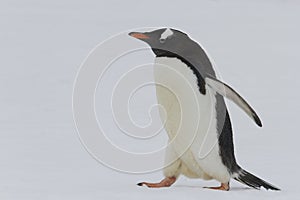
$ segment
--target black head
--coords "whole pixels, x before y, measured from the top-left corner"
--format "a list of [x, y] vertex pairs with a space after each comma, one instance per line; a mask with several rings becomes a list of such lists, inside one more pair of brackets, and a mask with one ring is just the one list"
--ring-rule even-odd
[[154, 53], [158, 56], [160, 56], [165, 54], [172, 53], [179, 55], [184, 55], [188, 53], [193, 47], [196, 43], [189, 38], [188, 35], [178, 30], [169, 28], [164, 28], [156, 30], [149, 32], [133, 32], [129, 33], [129, 35], [145, 42], [151, 47]]
[[167, 28], [163, 28], [149, 32], [133, 32], [129, 33], [129, 35], [145, 42], [150, 46], [157, 57], [175, 57], [179, 59], [191, 68], [196, 75], [198, 79], [198, 83], [201, 93], [205, 95], [205, 85], [204, 78], [208, 75], [215, 78], [215, 73], [213, 69], [212, 65], [208, 57], [205, 52], [201, 47], [201, 46], [191, 39], [190, 39], [188, 35], [178, 30], [174, 29]]

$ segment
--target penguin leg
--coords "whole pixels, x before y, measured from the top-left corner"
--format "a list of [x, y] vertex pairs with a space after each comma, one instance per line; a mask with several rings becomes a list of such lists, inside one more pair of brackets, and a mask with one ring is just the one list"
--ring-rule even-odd
[[[166, 166], [163, 171], [165, 178], [161, 181], [157, 183], [142, 182], [137, 184], [139, 186], [146, 186], [150, 188], [154, 188], [169, 187], [176, 181], [180, 174], [181, 164], [181, 160], [179, 159], [172, 146], [169, 145], [166, 150], [166, 154], [165, 161]], [[172, 164], [168, 164], [171, 162]]]
[[163, 180], [158, 183], [153, 183], [143, 182], [136, 184], [139, 186], [144, 186], [144, 185], [150, 188], [155, 188], [168, 187], [172, 185], [174, 182], [175, 184], [176, 178], [177, 177], [167, 177], [163, 179]]
[[230, 188], [229, 183], [221, 183], [221, 186], [217, 187], [204, 187], [204, 188], [216, 190], [229, 191]]

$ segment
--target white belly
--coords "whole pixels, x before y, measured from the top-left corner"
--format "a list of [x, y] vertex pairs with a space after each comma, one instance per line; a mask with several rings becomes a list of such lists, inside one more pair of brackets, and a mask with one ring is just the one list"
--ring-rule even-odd
[[199, 91], [197, 84], [197, 78], [191, 69], [186, 66], [183, 62], [176, 58], [159, 57], [155, 59], [154, 74], [158, 103], [161, 105], [160, 110], [160, 115], [170, 140], [170, 144], [180, 159], [183, 163], [182, 173], [188, 176], [208, 179], [211, 177], [224, 183], [229, 181], [230, 175], [222, 162], [219, 154], [218, 135], [216, 128], [217, 126], [215, 105], [216, 103], [215, 92], [206, 86], [206, 95], [202, 95]]

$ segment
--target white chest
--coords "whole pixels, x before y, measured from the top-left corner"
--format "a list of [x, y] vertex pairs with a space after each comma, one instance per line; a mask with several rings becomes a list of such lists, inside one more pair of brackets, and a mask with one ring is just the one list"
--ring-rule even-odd
[[215, 93], [207, 86], [207, 95], [202, 95], [199, 91], [197, 83], [197, 78], [191, 69], [184, 64], [181, 60], [174, 58], [159, 57], [155, 59], [154, 73], [158, 103], [162, 106], [160, 109], [160, 113], [170, 138], [173, 138], [181, 132], [185, 132], [184, 138], [186, 138], [195, 136], [202, 132], [206, 132], [210, 124], [215, 118]]
[[215, 107], [216, 103], [215, 93], [211, 88], [206, 86], [206, 95], [202, 95], [199, 91], [197, 82], [197, 78], [193, 71], [180, 60], [176, 58], [159, 57], [155, 59], [154, 72], [154, 76], [156, 84], [157, 101], [161, 105], [159, 109], [160, 115], [165, 128], [168, 134], [170, 142], [177, 154], [190, 169], [191, 171], [195, 171], [199, 170], [199, 166], [209, 175], [215, 174], [216, 171], [222, 173], [218, 176], [228, 178], [228, 174], [226, 169], [222, 163], [219, 153], [217, 126], [216, 111]]

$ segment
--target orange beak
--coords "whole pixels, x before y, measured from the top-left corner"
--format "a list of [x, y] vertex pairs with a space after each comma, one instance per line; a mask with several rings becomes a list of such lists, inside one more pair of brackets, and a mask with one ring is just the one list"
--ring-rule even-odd
[[146, 35], [142, 33], [135, 32], [131, 32], [130, 34], [129, 32], [129, 35], [135, 38], [140, 39], [149, 39], [149, 36]]

